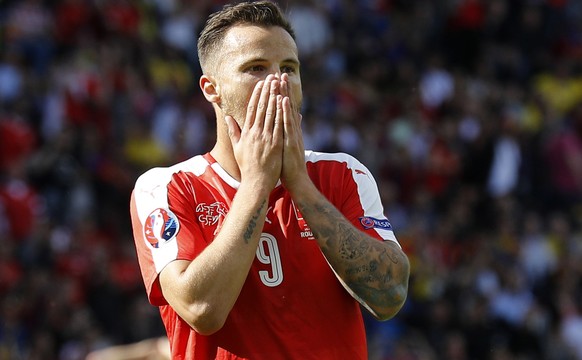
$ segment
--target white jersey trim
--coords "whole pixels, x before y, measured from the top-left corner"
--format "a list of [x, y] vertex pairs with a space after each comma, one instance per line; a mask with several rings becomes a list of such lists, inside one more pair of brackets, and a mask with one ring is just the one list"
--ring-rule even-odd
[[[202, 156], [197, 156], [169, 167], [160, 167], [151, 169], [140, 176], [136, 182], [134, 193], [137, 214], [140, 222], [143, 227], [149, 215], [156, 209], [161, 208], [170, 211], [168, 201], [168, 185], [171, 181], [173, 175], [179, 172], [190, 172], [197, 176], [202, 175], [209, 164]], [[178, 243], [175, 239], [158, 248], [153, 249], [144, 237], [145, 246], [150, 250], [156, 271], [159, 274], [166, 265], [177, 258], [178, 250]]]
[[[326, 161], [333, 161], [346, 163], [348, 169], [352, 170], [352, 175], [356, 184], [361, 203], [364, 210], [364, 216], [378, 218], [388, 220], [384, 214], [383, 206], [381, 202], [377, 184], [371, 173], [361, 162], [351, 155], [344, 153], [324, 153], [312, 151], [305, 151], [306, 162], [316, 162], [321, 160]], [[373, 228], [382, 239], [393, 241], [400, 246], [393, 231], [379, 228]], [[355, 169], [361, 170], [356, 174]]]

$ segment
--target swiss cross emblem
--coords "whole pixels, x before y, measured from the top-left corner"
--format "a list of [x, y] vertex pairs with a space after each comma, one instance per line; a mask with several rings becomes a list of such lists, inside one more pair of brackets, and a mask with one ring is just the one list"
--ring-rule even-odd
[[210, 204], [202, 203], [198, 204], [196, 208], [196, 212], [198, 215], [198, 219], [201, 224], [208, 226], [215, 225], [219, 222], [220, 218], [226, 216], [228, 210], [225, 204], [221, 202], [217, 202]]

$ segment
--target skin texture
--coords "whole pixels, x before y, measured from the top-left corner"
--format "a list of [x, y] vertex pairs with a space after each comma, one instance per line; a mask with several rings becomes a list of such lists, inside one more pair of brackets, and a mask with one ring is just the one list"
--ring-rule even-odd
[[236, 25], [228, 30], [216, 58], [220, 59], [200, 79], [199, 85], [205, 97], [213, 106], [217, 119], [217, 142], [210, 153], [229, 174], [241, 182], [221, 229], [211, 244], [193, 261], [176, 260], [167, 265], [160, 274], [160, 285], [166, 299], [179, 315], [201, 334], [212, 334], [222, 327], [240, 292], [254, 258], [259, 239], [265, 220], [268, 196], [279, 180], [289, 192], [315, 235], [318, 243], [331, 266], [346, 289], [379, 319], [388, 319], [398, 312], [406, 297], [409, 271], [408, 260], [398, 245], [390, 241], [381, 242], [356, 229], [315, 187], [308, 175], [305, 164], [300, 109], [302, 97], [297, 48], [291, 36], [283, 28]]

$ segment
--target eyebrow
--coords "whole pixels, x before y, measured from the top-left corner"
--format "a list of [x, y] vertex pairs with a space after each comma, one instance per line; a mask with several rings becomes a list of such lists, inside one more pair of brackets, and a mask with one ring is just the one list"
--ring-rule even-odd
[[[240, 65], [240, 68], [243, 69], [252, 64], [255, 63], [268, 61], [267, 59], [259, 57], [255, 57], [248, 60], [244, 62]], [[300, 66], [300, 62], [297, 60], [293, 58], [288, 58], [282, 61], [283, 64], [290, 64], [294, 65], [298, 67]]]

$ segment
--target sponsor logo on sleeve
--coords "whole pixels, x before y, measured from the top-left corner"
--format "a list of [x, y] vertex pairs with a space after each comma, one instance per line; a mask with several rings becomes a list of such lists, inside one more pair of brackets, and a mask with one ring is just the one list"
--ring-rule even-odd
[[392, 226], [388, 220], [386, 219], [378, 219], [371, 217], [360, 217], [359, 219], [361, 224], [364, 229], [368, 229], [375, 228], [386, 230], [392, 230]]
[[299, 210], [293, 202], [292, 203], [293, 208], [300, 230], [300, 234], [301, 238], [305, 238], [309, 240], [315, 240], [314, 234], [303, 217], [303, 216]]
[[171, 210], [159, 208], [151, 212], [147, 218], [144, 225], [144, 235], [149, 244], [154, 248], [158, 248], [162, 246], [175, 238], [179, 228], [179, 222], [175, 214]]

